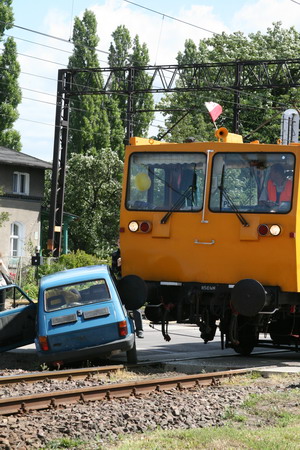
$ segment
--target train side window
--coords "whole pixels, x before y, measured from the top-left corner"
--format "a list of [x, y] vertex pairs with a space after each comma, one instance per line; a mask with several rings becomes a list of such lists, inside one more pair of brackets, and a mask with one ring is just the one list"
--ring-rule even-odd
[[295, 158], [293, 154], [288, 153], [219, 153], [214, 156], [209, 206], [211, 211], [218, 212], [234, 212], [235, 209], [241, 212], [286, 213], [291, 210], [292, 202], [293, 182], [294, 174]]

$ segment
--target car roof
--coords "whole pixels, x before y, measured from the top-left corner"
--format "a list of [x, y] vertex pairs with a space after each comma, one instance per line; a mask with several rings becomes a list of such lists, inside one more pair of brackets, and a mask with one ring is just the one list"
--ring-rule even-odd
[[105, 265], [97, 265], [95, 266], [90, 266], [71, 269], [66, 270], [42, 277], [40, 281], [40, 289], [46, 289], [61, 285], [65, 285], [69, 284], [88, 280], [92, 280], [102, 278], [110, 278], [109, 266]]

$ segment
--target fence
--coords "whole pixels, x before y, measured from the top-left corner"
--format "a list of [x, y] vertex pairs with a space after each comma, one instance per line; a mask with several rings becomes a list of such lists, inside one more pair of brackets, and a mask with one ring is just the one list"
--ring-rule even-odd
[[[2, 260], [5, 265], [8, 269], [9, 274], [12, 280], [21, 286], [23, 281], [23, 279], [28, 271], [32, 266], [31, 257], [13, 257], [2, 255]], [[43, 259], [43, 263], [51, 265], [52, 263], [57, 262], [57, 258], [48, 257]]]

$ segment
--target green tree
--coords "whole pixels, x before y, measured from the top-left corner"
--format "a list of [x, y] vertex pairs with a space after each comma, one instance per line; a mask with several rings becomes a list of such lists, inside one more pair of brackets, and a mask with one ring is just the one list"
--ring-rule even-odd
[[123, 165], [116, 152], [109, 149], [102, 149], [99, 155], [92, 149], [85, 154], [72, 154], [68, 162], [68, 169], [66, 183], [68, 187], [65, 198], [65, 210], [79, 216], [79, 220], [71, 223], [69, 236], [71, 250], [82, 249], [89, 253], [96, 254], [102, 256], [104, 250], [114, 245], [118, 234], [119, 207], [121, 195], [121, 179], [120, 175]]
[[[154, 113], [150, 111], [154, 109], [154, 103], [153, 94], [147, 93], [134, 95], [134, 109], [137, 113], [134, 118], [133, 129], [134, 136], [142, 136], [146, 137], [148, 132], [149, 126], [154, 117]], [[138, 35], [133, 39], [132, 53], [129, 58], [130, 65], [133, 67], [147, 66], [149, 63], [149, 52], [145, 43], [140, 44]], [[134, 88], [137, 89], [142, 88], [150, 84], [150, 76], [148, 75], [143, 71], [136, 71], [134, 78]]]
[[[112, 34], [113, 41], [110, 45], [109, 50], [108, 61], [110, 68], [120, 68], [124, 67], [129, 66], [128, 56], [132, 45], [131, 40], [130, 34], [127, 28], [123, 25], [122, 25], [117, 27], [117, 28]], [[126, 80], [124, 70], [115, 71], [112, 81], [112, 89], [119, 87], [125, 88], [126, 84]], [[123, 95], [115, 96], [118, 103], [119, 108], [122, 113], [122, 118], [124, 125], [124, 130], [126, 127], [126, 120], [127, 98]]]
[[[85, 154], [93, 148], [96, 153], [102, 148], [110, 147], [110, 129], [105, 101], [102, 96], [90, 95], [80, 95], [71, 99], [70, 125], [69, 140], [69, 155], [72, 153], [78, 153]], [[75, 19], [73, 33], [74, 50], [72, 55], [69, 59], [68, 67], [81, 69], [90, 68], [99, 68], [99, 63], [96, 50], [99, 40], [96, 32], [97, 28], [97, 21], [93, 12], [86, 10], [81, 21], [77, 16]], [[97, 77], [91, 77], [89, 84], [89, 88], [99, 88], [103, 87], [103, 77], [99, 73]], [[86, 80], [86, 74], [79, 74], [76, 79], [78, 85], [84, 92]]]
[[[122, 24], [112, 33], [113, 41], [110, 46], [108, 60], [110, 67], [118, 68], [127, 67], [139, 68], [149, 64], [149, 54], [148, 49], [145, 43], [141, 44], [137, 35], [132, 41], [128, 29]], [[149, 126], [154, 117], [154, 113], [150, 111], [154, 109], [154, 102], [152, 94], [146, 93], [134, 94], [132, 104], [134, 113], [133, 124], [133, 134], [136, 136], [146, 136], [148, 132]], [[121, 70], [114, 72], [114, 77], [112, 83], [112, 88], [119, 87], [124, 89], [128, 89], [128, 79], [125, 72]], [[137, 89], [150, 83], [150, 77], [143, 71], [135, 70], [133, 77], [134, 88]], [[117, 99], [119, 108], [121, 112], [125, 131], [127, 124], [127, 117], [126, 115], [128, 98], [123, 95], [118, 95], [114, 97]]]
[[106, 96], [105, 99], [107, 107], [108, 114], [108, 118], [110, 125], [110, 148], [117, 153], [120, 159], [124, 161], [124, 153], [125, 149], [124, 144], [124, 135], [123, 122], [121, 116], [121, 112], [118, 103], [117, 99], [112, 96]]
[[[120, 184], [122, 165], [119, 158], [123, 158], [124, 148], [124, 133], [117, 101], [111, 97], [98, 95], [82, 95], [71, 99], [68, 170], [66, 180], [65, 211], [79, 216], [78, 222], [73, 222], [70, 226], [70, 248], [74, 250], [80, 249], [92, 253], [100, 253], [114, 242], [118, 234], [118, 220]], [[99, 42], [97, 34], [97, 22], [93, 12], [85, 10], [82, 20], [75, 18], [73, 34], [74, 51], [69, 60], [69, 68], [89, 69], [100, 68], [96, 48]], [[104, 81], [101, 73], [95, 72], [89, 79], [89, 88], [98, 90], [103, 87]], [[77, 86], [84, 92], [87, 76], [79, 73], [76, 77]]]
[[[162, 114], [166, 117], [165, 122], [165, 127], [160, 127], [159, 136], [162, 136], [167, 130], [172, 129], [169, 133], [164, 136], [164, 141], [182, 142], [188, 137], [193, 137], [198, 141], [202, 141], [207, 140], [213, 137], [214, 129], [213, 125], [210, 120], [207, 120], [204, 104], [208, 99], [206, 92], [178, 92], [174, 94], [167, 94], [161, 101], [160, 106], [167, 110]], [[199, 63], [203, 62], [203, 57], [193, 41], [190, 39], [185, 42], [184, 52], [179, 52], [177, 58], [178, 65], [185, 65]], [[188, 83], [190, 77], [193, 77], [193, 69], [185, 69], [184, 74], [186, 83]], [[206, 48], [200, 43], [204, 53]], [[176, 125], [173, 129], [174, 123]]]
[[[280, 23], [274, 23], [264, 34], [260, 32], [252, 33], [247, 36], [240, 32], [229, 34], [223, 33], [210, 38], [201, 40], [198, 46], [192, 40], [186, 41], [184, 51], [179, 53], [177, 59], [179, 64], [203, 63], [212, 62], [223, 62], [239, 60], [257, 60], [261, 59], [276, 60], [295, 57], [300, 51], [300, 34], [292, 27], [288, 29], [283, 29]], [[271, 120], [267, 125], [251, 135], [251, 140], [258, 139], [267, 143], [275, 143], [280, 134], [280, 115], [285, 109], [296, 107], [300, 99], [300, 90], [295, 88], [290, 89], [282, 87], [283, 88], [241, 92], [241, 104], [242, 108], [240, 116], [241, 125], [240, 133], [245, 136], [249, 134], [266, 121]], [[181, 124], [182, 130], [188, 128], [188, 132], [198, 139], [201, 132], [200, 140], [205, 140], [213, 136], [213, 128], [204, 106], [204, 101], [214, 101], [223, 105], [223, 113], [217, 124], [225, 126], [232, 132], [234, 95], [232, 90], [220, 89], [204, 93], [200, 92], [188, 93], [177, 93], [169, 94], [161, 103], [166, 107], [187, 110], [190, 105], [190, 113]], [[167, 125], [170, 127], [175, 124], [182, 112], [175, 112], [167, 115]], [[178, 127], [174, 128], [167, 139], [172, 140], [178, 137]], [[193, 131], [193, 121], [191, 117], [201, 115], [203, 127], [199, 129], [200, 118], [194, 122], [196, 126]], [[188, 79], [193, 73], [186, 69], [184, 72], [186, 83]], [[282, 74], [283, 85], [285, 80]], [[182, 139], [187, 136], [183, 134]]]
[[3, 44], [3, 50], [0, 56], [0, 145], [19, 151], [21, 150], [21, 140], [19, 132], [13, 129], [13, 125], [19, 115], [17, 111], [17, 107], [21, 101], [21, 91], [18, 83], [18, 79], [20, 72], [20, 67], [17, 58], [16, 45], [13, 38], [9, 37], [5, 39], [4, 34], [6, 30], [12, 28], [14, 18], [11, 5], [13, 0], [0, 0], [0, 15], [1, 19], [0, 28], [0, 40]]
[[[101, 148], [110, 147], [122, 157], [124, 152], [123, 135], [123, 128], [118, 105], [115, 99], [106, 95], [83, 95], [71, 99], [70, 127], [69, 140], [69, 154], [73, 153], [80, 153], [85, 154], [93, 147], [97, 153]], [[100, 39], [97, 35], [97, 23], [95, 15], [92, 11], [86, 10], [81, 21], [78, 17], [75, 18], [73, 31], [74, 51], [72, 55], [69, 59], [69, 68], [77, 68], [81, 69], [88, 68], [99, 68], [99, 62], [96, 49]], [[101, 72], [96, 74], [89, 81], [89, 89], [102, 89], [104, 82]], [[79, 89], [82, 87], [83, 92], [86, 87], [86, 74], [79, 74], [76, 78]]]

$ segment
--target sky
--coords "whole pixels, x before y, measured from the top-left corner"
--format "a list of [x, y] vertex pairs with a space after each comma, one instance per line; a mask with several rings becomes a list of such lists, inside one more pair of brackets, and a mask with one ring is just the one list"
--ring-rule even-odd
[[[135, 0], [131, 2], [124, 0], [50, 0], [13, 0], [12, 5], [15, 19], [14, 26], [5, 33], [15, 38], [21, 70], [19, 81], [23, 96], [22, 102], [18, 108], [20, 116], [14, 127], [21, 133], [22, 151], [27, 154], [48, 161], [52, 160], [53, 150], [57, 77], [57, 70], [67, 67], [69, 57], [73, 49], [71, 40], [74, 17], [81, 17], [85, 9], [92, 10], [96, 16], [98, 25], [99, 47], [99, 58], [101, 67], [106, 67], [106, 53], [112, 40], [111, 34], [120, 25], [125, 25], [129, 30], [132, 37], [138, 35], [141, 42], [145, 42], [149, 49], [151, 65], [176, 64], [177, 51], [183, 51], [185, 39], [192, 39], [197, 45], [200, 39], [212, 36], [215, 33], [240, 31], [246, 34], [259, 31], [263, 32], [275, 22], [281, 21], [285, 29], [294, 26], [300, 32], [300, 0], [230, 0], [226, 2], [219, 0]], [[157, 121], [153, 123], [153, 129], [160, 123]], [[170, 17], [186, 22], [186, 24], [175, 20]]]

